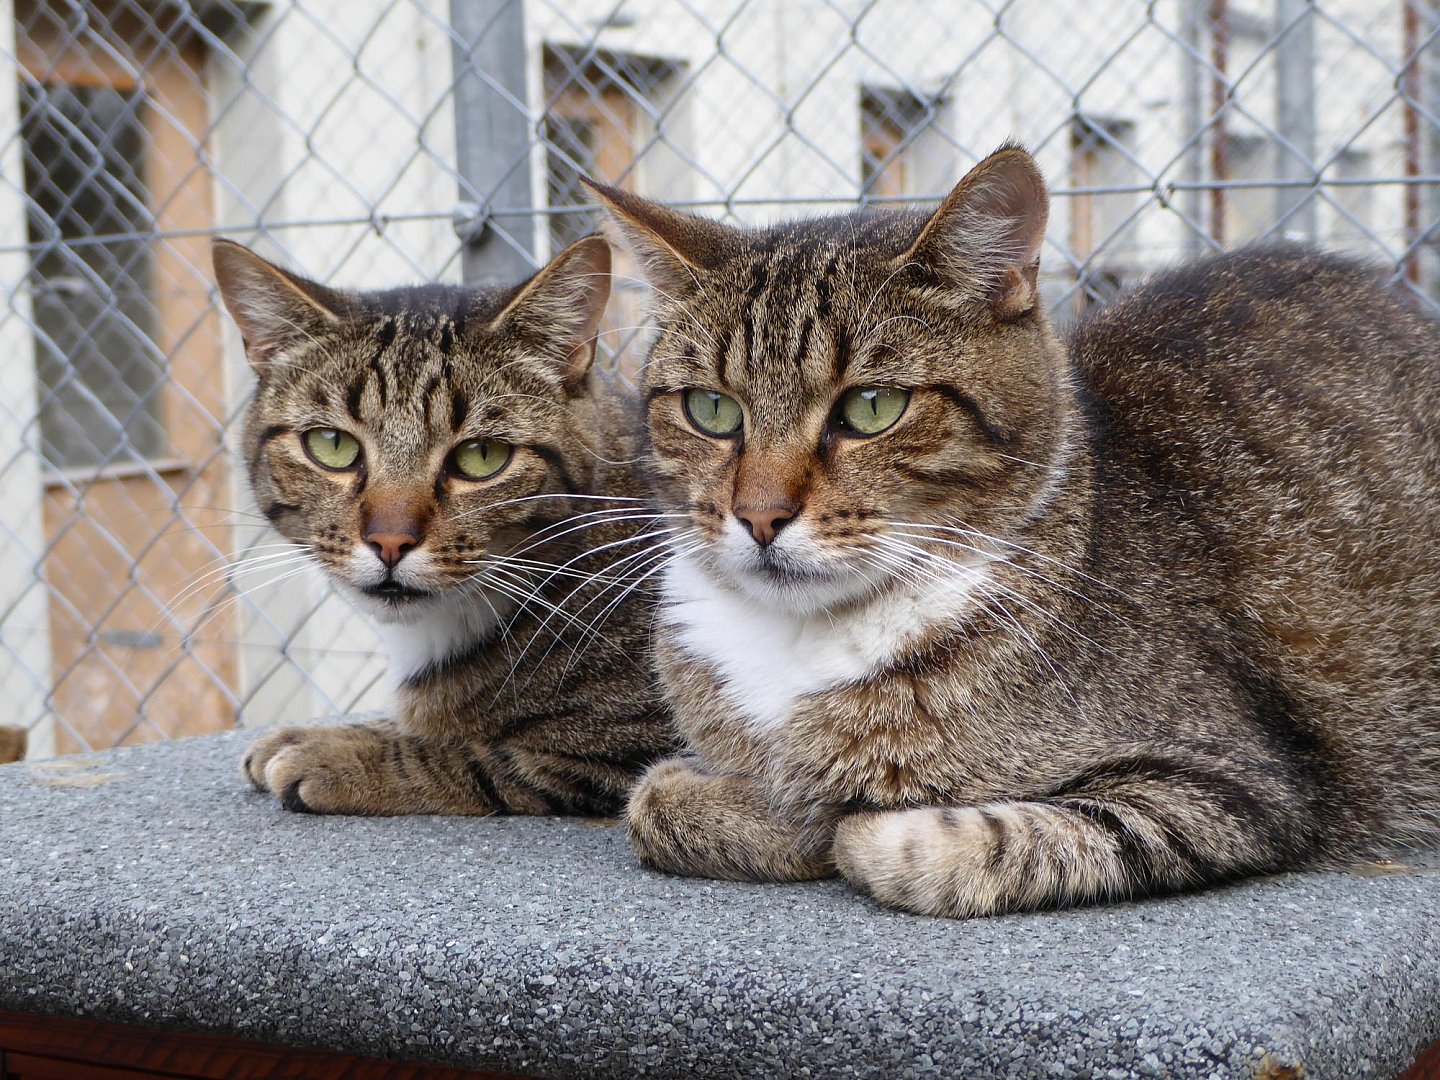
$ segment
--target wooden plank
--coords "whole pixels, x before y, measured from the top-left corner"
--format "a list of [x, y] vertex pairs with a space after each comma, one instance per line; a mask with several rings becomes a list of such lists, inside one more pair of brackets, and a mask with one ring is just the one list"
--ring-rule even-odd
[[[90, 1080], [137, 1080], [141, 1077], [188, 1078], [192, 1080], [524, 1080], [514, 1075], [359, 1057], [317, 1049], [288, 1047], [231, 1037], [190, 1032], [174, 1032], [95, 1021], [0, 1011], [0, 1054], [5, 1062], [4, 1080], [50, 1080], [57, 1077]], [[90, 1066], [107, 1066], [112, 1072], [97, 1071]]]
[[143, 1072], [81, 1062], [14, 1053], [6, 1053], [5, 1058], [5, 1071], [2, 1080], [153, 1080], [160, 1075], [152, 1072]]
[[1432, 1044], [1421, 1053], [1410, 1067], [1400, 1076], [1397, 1080], [1440, 1080], [1440, 1041]]

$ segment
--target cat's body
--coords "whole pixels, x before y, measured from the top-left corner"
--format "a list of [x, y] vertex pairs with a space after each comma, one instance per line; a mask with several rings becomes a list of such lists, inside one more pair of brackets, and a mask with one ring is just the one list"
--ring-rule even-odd
[[607, 291], [608, 258], [602, 243], [591, 238], [572, 247], [522, 288], [496, 290], [435, 286], [375, 293], [339, 292], [288, 275], [234, 244], [216, 247], [217, 274], [261, 379], [247, 418], [244, 453], [258, 505], [282, 535], [297, 545], [372, 617], [387, 651], [396, 700], [393, 718], [372, 724], [281, 729], [258, 739], [241, 766], [256, 788], [275, 792], [289, 809], [336, 813], [615, 813], [637, 772], [673, 747], [674, 738], [648, 664], [650, 605], [627, 589], [645, 568], [647, 515], [635, 489], [633, 428], [623, 401], [590, 384], [593, 337]]
[[[656, 647], [662, 675], [691, 755], [655, 765], [630, 800], [629, 826], [643, 860], [674, 872], [741, 878], [803, 878], [838, 871], [883, 901], [915, 911], [964, 916], [1140, 894], [1328, 860], [1434, 835], [1440, 809], [1440, 438], [1440, 330], [1348, 261], [1292, 250], [1239, 252], [1161, 276], [1082, 325], [1066, 353], [1046, 324], [1033, 283], [1045, 202], [1037, 172], [1022, 151], [1004, 150], [975, 170], [935, 215], [805, 222], [750, 234], [684, 218], [607, 190], [621, 232], [671, 296], [647, 371], [655, 485], [662, 507], [687, 509], [700, 544], [668, 568]], [[874, 434], [845, 429], [853, 394], [903, 387], [899, 416]], [[721, 412], [714, 395], [737, 401], [745, 419], [732, 436], [708, 436]]]

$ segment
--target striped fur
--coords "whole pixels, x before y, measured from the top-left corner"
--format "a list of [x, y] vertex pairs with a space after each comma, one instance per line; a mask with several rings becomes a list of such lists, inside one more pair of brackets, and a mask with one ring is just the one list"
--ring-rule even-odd
[[[654, 553], [648, 534], [655, 520], [636, 496], [628, 407], [590, 385], [594, 335], [607, 298], [609, 258], [605, 242], [589, 237], [563, 252], [531, 281], [509, 290], [430, 286], [379, 292], [339, 292], [296, 277], [235, 244], [217, 243], [214, 262], [225, 302], [241, 327], [259, 382], [245, 428], [245, 457], [258, 505], [297, 554], [272, 557], [283, 568], [313, 562], [374, 621], [389, 652], [396, 699], [393, 719], [361, 726], [288, 728], [262, 735], [241, 762], [245, 779], [292, 810], [352, 814], [614, 814], [638, 772], [674, 747], [670, 725], [646, 656], [651, 608], [634, 590]], [[361, 441], [362, 459], [346, 472], [323, 469], [303, 448], [305, 430], [340, 429]], [[508, 463], [492, 477], [471, 481], [452, 467], [451, 449], [486, 437], [512, 447]], [[389, 566], [374, 536], [404, 536], [417, 541]]]
[[[1366, 269], [1343, 259], [1295, 249], [1239, 251], [1163, 274], [1081, 325], [1065, 346], [1048, 325], [1035, 282], [1047, 195], [1031, 157], [1010, 146], [980, 164], [930, 216], [902, 212], [810, 220], [749, 232], [696, 220], [616, 190], [599, 188], [617, 235], [661, 283], [658, 336], [646, 366], [651, 484], [662, 507], [687, 514], [691, 544], [667, 570], [656, 656], [688, 753], [654, 767], [630, 797], [627, 824], [643, 861], [671, 872], [766, 881], [839, 874], [885, 903], [911, 911], [961, 917], [1132, 897], [1337, 860], [1435, 837], [1440, 818], [1440, 555], [1440, 331]], [[909, 404], [891, 429], [863, 439], [837, 425], [837, 409], [847, 389], [905, 387]], [[744, 412], [738, 437], [707, 436], [686, 418], [687, 388], [731, 395]], [[757, 507], [783, 515], [768, 540], [738, 516]]]

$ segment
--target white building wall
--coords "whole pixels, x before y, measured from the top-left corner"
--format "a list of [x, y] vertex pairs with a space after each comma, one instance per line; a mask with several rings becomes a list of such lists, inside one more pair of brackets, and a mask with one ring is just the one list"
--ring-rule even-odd
[[[1033, 148], [1058, 192], [1051, 231], [1058, 250], [1069, 238], [1069, 120], [1076, 112], [1132, 124], [1138, 181], [1153, 188], [1138, 195], [1133, 251], [1120, 253], [1121, 261], [1157, 265], [1176, 260], [1190, 250], [1191, 225], [1166, 209], [1184, 197], [1168, 185], [1184, 180], [1184, 93], [1186, 79], [1199, 74], [1202, 111], [1209, 114], [1212, 89], [1207, 70], [1195, 71], [1183, 44], [1183, 0], [1143, 4], [1128, 0], [1014, 0], [997, 16], [992, 5], [908, 0], [825, 2], [818, 0], [757, 0], [738, 9], [730, 0], [698, 0], [683, 6], [661, 0], [627, 3], [623, 25], [600, 28], [615, 6], [606, 0], [530, 4], [530, 49], [537, 59], [545, 43], [599, 46], [684, 61], [693, 73], [682, 107], [699, 138], [687, 150], [698, 166], [678, 190], [646, 188], [655, 197], [725, 201], [741, 220], [757, 221], [819, 209], [853, 197], [858, 189], [860, 85], [887, 85], [945, 97], [944, 117], [917, 157], [928, 193], [939, 195], [978, 157], [1010, 137]], [[1401, 54], [1399, 5], [1336, 0], [1315, 16], [1317, 149], [1323, 176], [1336, 176], [1344, 149], [1359, 153], [1377, 173], [1402, 172], [1402, 108], [1394, 99], [1395, 61]], [[1227, 74], [1234, 83], [1235, 106], [1225, 120], [1228, 131], [1275, 138], [1274, 0], [1232, 0], [1237, 27], [1251, 19], [1266, 26], [1264, 36], [1232, 35]], [[1398, 245], [1404, 191], [1393, 184], [1371, 195], [1377, 236]], [[1322, 200], [1318, 240], [1335, 234], [1337, 214], [1328, 198]]]
[[[45, 546], [42, 509], [43, 489], [37, 448], [39, 443], [38, 389], [27, 277], [29, 268], [21, 141], [12, 137], [0, 145], [0, 281], [4, 302], [0, 310], [0, 606], [0, 695], [5, 703], [7, 724], [41, 718], [30, 730], [28, 756], [35, 759], [55, 753], [54, 720], [46, 705], [52, 675], [48, 597], [39, 575]], [[18, 90], [13, 5], [7, 0], [0, 0], [0, 125], [18, 132]]]

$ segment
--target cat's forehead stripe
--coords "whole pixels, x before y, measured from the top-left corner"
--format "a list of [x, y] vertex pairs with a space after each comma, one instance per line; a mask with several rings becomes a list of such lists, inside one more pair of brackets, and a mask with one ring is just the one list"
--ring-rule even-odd
[[817, 298], [816, 311], [821, 318], [830, 316], [832, 297], [832, 278], [838, 266], [841, 255], [841, 251], [835, 251], [822, 271], [817, 277], [814, 286]]
[[[778, 376], [789, 381], [799, 378], [805, 398], [844, 377], [850, 361], [850, 338], [834, 314], [834, 280], [846, 253], [830, 245], [802, 242], [773, 242], [764, 246], [763, 255], [750, 269], [739, 313], [741, 344], [735, 349], [728, 324], [721, 329], [715, 350], [717, 373], [723, 386], [765, 383]], [[825, 341], [828, 366], [812, 354], [818, 341]], [[779, 404], [772, 401], [766, 411], [775, 412]], [[781, 410], [788, 415], [796, 410], [787, 407]], [[788, 401], [797, 407], [805, 402]]]
[[379, 404], [382, 411], [388, 404], [388, 383], [382, 360], [384, 351], [383, 347], [369, 362], [368, 369], [373, 379], [379, 399]]
[[348, 414], [357, 421], [361, 420], [361, 404], [365, 385], [366, 375], [363, 373], [352, 379], [346, 395], [346, 406]]
[[797, 369], [802, 366], [808, 353], [810, 337], [814, 328], [815, 316], [807, 314], [802, 325], [795, 348], [793, 364]]

